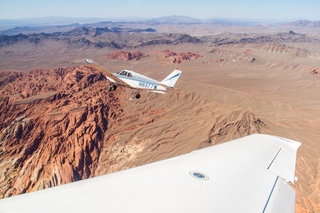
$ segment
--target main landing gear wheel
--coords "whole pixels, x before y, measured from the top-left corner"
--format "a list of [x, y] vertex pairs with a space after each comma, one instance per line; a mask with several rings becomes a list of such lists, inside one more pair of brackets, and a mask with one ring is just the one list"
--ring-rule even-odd
[[117, 86], [116, 85], [112, 85], [108, 87], [108, 91], [112, 91], [116, 90]]
[[140, 98], [140, 94], [138, 94], [140, 93], [136, 94], [136, 98], [139, 99]]

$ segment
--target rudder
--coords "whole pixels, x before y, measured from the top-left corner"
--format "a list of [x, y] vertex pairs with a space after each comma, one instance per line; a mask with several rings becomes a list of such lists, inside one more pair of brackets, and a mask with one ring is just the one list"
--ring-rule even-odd
[[177, 70], [175, 70], [162, 81], [160, 82], [162, 83], [172, 88], [173, 88], [176, 83], [182, 72], [183, 71]]

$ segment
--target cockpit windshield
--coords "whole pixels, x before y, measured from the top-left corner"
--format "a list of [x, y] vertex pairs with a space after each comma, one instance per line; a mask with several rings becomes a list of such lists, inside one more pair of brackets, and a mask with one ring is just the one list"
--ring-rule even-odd
[[124, 70], [122, 71], [120, 71], [116, 74], [128, 77], [132, 77], [132, 73], [130, 72], [128, 72]]

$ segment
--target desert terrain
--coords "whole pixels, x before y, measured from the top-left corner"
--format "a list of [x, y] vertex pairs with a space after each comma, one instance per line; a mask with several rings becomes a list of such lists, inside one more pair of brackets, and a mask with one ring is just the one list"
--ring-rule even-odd
[[[0, 37], [0, 197], [3, 198], [122, 170], [157, 161], [255, 133], [271, 134], [298, 141], [303, 144], [298, 150], [296, 170], [297, 181], [292, 185], [296, 192], [296, 212], [320, 212], [320, 107], [320, 39], [319, 28], [289, 25], [264, 31], [256, 28], [232, 27], [231, 32], [208, 31], [195, 29], [192, 34], [190, 25], [158, 25], [152, 29], [142, 28], [146, 25], [130, 23], [123, 28], [112, 29], [107, 26], [82, 26], [65, 32], [6, 35]], [[92, 59], [111, 72], [129, 69], [161, 81], [176, 68], [183, 72], [175, 88], [182, 94], [170, 93], [166, 95], [142, 92], [140, 99], [134, 99], [135, 91], [120, 87], [115, 91], [107, 93], [108, 83], [103, 75], [84, 63], [85, 58]], [[132, 30], [129, 26], [137, 28]]]

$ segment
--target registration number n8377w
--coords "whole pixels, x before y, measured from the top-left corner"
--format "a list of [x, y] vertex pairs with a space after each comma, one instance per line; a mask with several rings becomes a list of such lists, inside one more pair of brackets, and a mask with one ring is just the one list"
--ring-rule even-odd
[[150, 89], [156, 89], [157, 88], [157, 84], [154, 84], [146, 82], [139, 82], [139, 86]]

